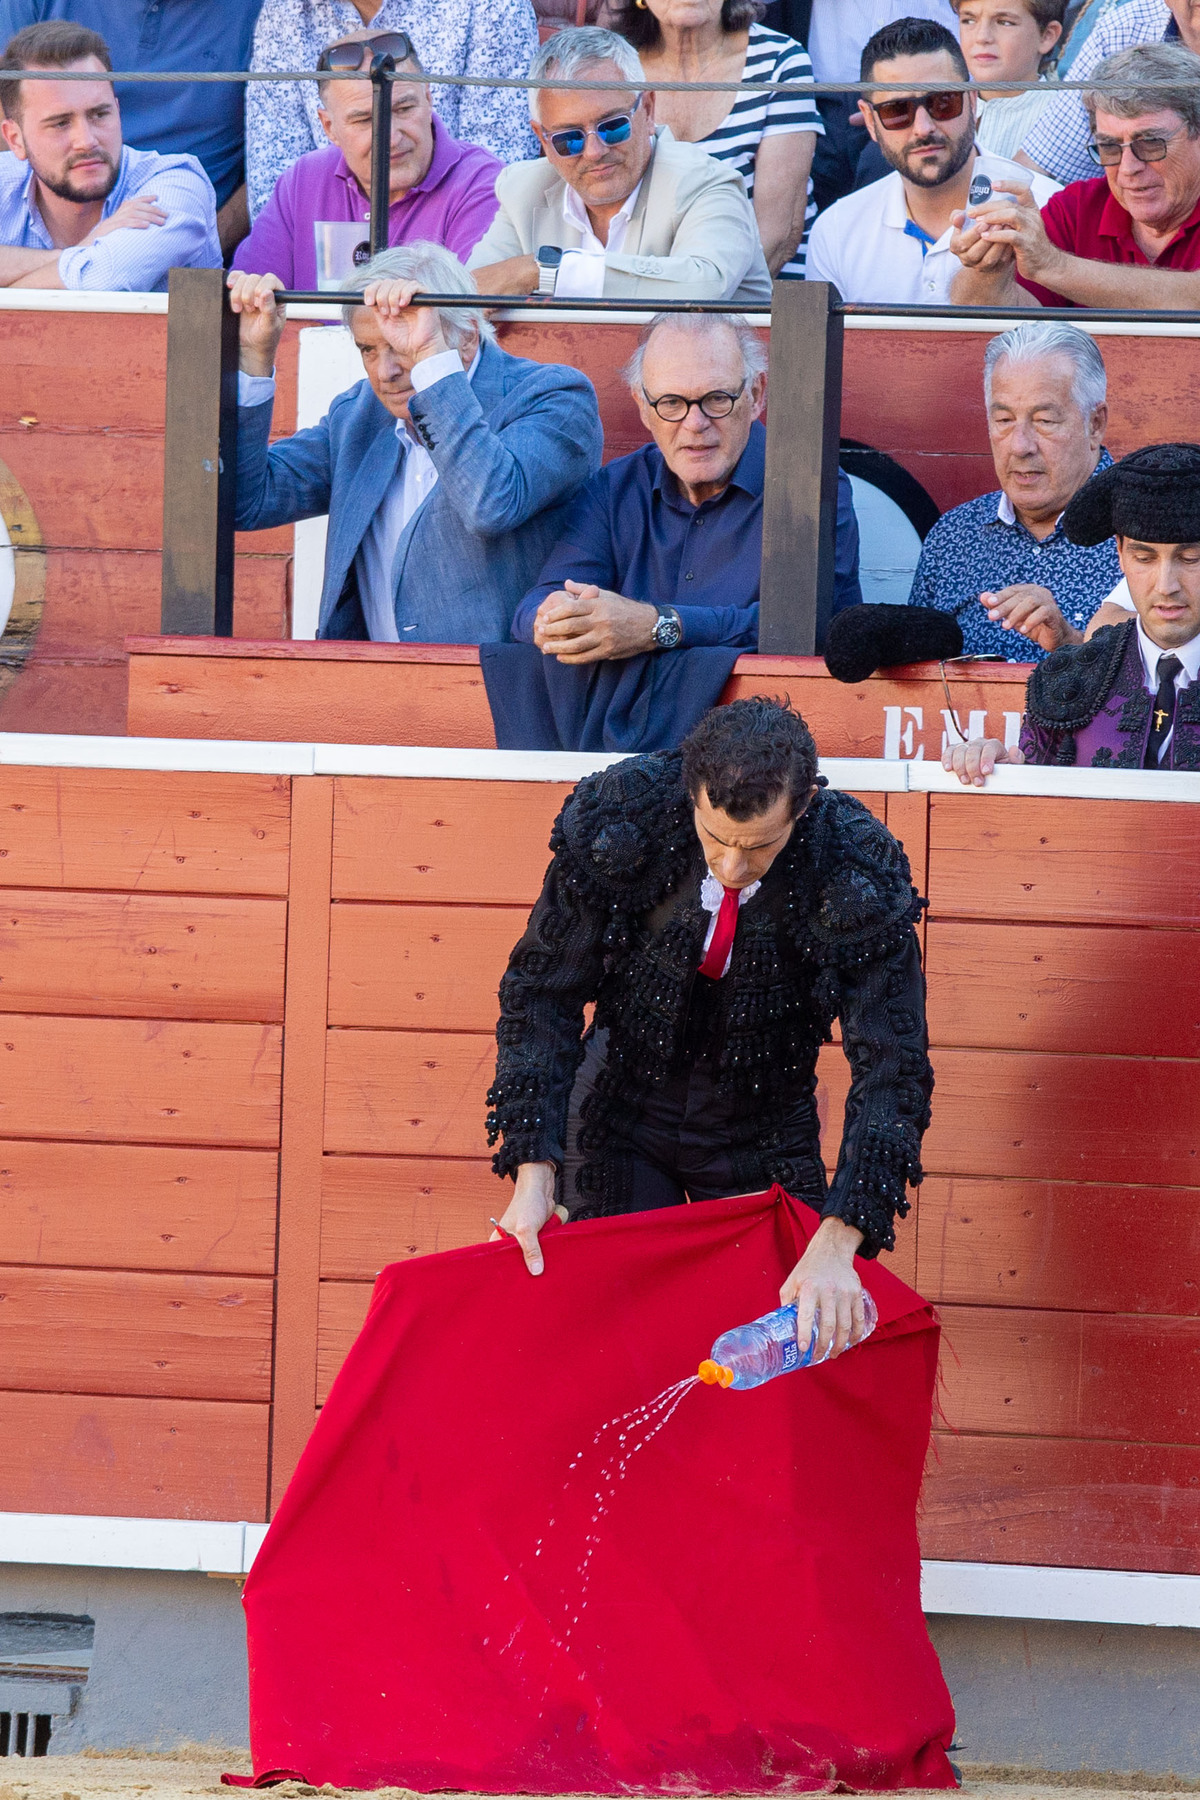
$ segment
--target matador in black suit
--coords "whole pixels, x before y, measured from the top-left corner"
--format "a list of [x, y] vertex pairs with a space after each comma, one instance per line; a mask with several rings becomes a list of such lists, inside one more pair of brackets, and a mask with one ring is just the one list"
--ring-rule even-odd
[[[798, 715], [777, 702], [755, 698], [712, 710], [677, 751], [630, 758], [577, 784], [555, 823], [544, 886], [500, 986], [497, 1068], [488, 1123], [498, 1175], [516, 1177], [516, 1192], [498, 1227], [519, 1241], [532, 1274], [545, 1267], [538, 1236], [560, 1200], [569, 1218], [591, 1217], [759, 1191], [776, 1182], [820, 1214], [822, 1222], [781, 1294], [795, 1304], [803, 1344], [819, 1319], [818, 1351], [839, 1353], [863, 1333], [862, 1288], [852, 1261], [894, 1246], [893, 1220], [907, 1212], [906, 1187], [921, 1180], [920, 1151], [933, 1085], [927, 1050], [924, 983], [915, 925], [922, 909], [902, 847], [860, 802], [823, 784], [812, 737]], [[851, 1072], [842, 1143], [831, 1183], [823, 1166], [815, 1095], [817, 1054], [837, 1021]]]

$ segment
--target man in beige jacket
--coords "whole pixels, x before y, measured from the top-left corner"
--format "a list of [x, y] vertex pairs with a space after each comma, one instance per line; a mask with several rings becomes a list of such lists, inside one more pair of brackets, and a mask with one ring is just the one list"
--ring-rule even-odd
[[599, 81], [612, 77], [612, 88], [531, 89], [532, 127], [544, 149], [544, 159], [509, 165], [496, 180], [500, 211], [468, 261], [481, 293], [553, 293], [561, 297], [632, 298], [654, 306], [665, 300], [695, 298], [727, 301], [734, 305], [771, 300], [771, 285], [754, 214], [740, 175], [696, 146], [675, 140], [667, 127], [654, 125], [654, 96], [623, 85], [644, 79], [635, 50], [618, 34], [596, 27], [562, 29], [542, 46], [529, 69], [530, 79]]

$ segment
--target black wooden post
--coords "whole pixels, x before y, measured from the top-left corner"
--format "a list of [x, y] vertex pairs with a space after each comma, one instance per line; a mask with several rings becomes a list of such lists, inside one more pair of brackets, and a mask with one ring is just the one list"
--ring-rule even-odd
[[169, 298], [161, 608], [161, 629], [164, 634], [232, 636], [233, 625], [234, 535], [236, 476], [238, 320], [229, 308], [223, 269], [174, 268], [169, 274]]
[[372, 160], [369, 245], [372, 258], [387, 248], [389, 243], [391, 137], [392, 127], [392, 84], [389, 77], [395, 70], [394, 58], [389, 54], [376, 54], [372, 60], [370, 75], [373, 89], [372, 102]]
[[843, 323], [837, 291], [826, 283], [787, 281], [774, 284], [771, 325], [759, 645], [759, 653], [812, 655], [822, 648], [833, 600], [842, 378]]

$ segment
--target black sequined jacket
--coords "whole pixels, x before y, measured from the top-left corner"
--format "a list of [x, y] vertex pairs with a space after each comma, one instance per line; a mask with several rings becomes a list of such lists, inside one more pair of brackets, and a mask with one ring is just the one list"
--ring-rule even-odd
[[[839, 1216], [864, 1232], [863, 1255], [894, 1246], [893, 1218], [907, 1212], [906, 1186], [921, 1181], [920, 1150], [933, 1083], [927, 1052], [924, 986], [915, 927], [921, 908], [901, 846], [860, 802], [822, 788], [741, 915], [729, 971], [713, 988], [717, 1081], [736, 1100], [734, 1158], [743, 1192], [759, 1191], [776, 1182], [826, 1215]], [[583, 1055], [584, 1006], [595, 1002], [595, 1027], [608, 1030], [608, 1055], [581, 1112], [578, 1217], [613, 1211], [604, 1159], [614, 1121], [636, 1119], [644, 1093], [681, 1066], [692, 994], [709, 917], [698, 901], [704, 865], [676, 752], [637, 757], [579, 783], [556, 820], [544, 888], [501, 982], [497, 1072], [489, 1097], [489, 1142], [503, 1141], [493, 1168], [506, 1176], [528, 1161], [563, 1161], [570, 1094]], [[852, 1072], [841, 1152], [831, 1186], [822, 1166], [815, 1094], [817, 1053], [837, 1019]]]

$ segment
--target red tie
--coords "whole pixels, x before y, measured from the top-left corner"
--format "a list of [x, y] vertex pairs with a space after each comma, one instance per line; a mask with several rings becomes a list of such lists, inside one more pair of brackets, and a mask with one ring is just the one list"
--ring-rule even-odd
[[725, 887], [712, 938], [707, 951], [699, 967], [699, 973], [715, 981], [722, 977], [735, 938], [739, 909], [740, 889]]

